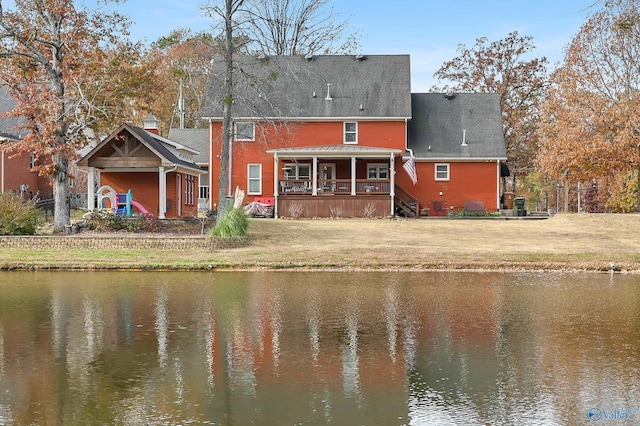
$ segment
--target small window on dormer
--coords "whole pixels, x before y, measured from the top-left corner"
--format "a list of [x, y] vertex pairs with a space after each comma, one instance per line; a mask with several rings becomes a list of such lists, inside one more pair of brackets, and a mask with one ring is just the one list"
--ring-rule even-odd
[[344, 144], [358, 144], [357, 130], [358, 126], [357, 127], [358, 122], [344, 122]]
[[255, 123], [251, 122], [235, 122], [235, 128], [234, 139], [237, 141], [255, 141]]

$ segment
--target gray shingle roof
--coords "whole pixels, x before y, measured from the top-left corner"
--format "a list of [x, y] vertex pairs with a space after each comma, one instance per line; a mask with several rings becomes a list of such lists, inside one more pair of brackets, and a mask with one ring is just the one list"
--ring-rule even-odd
[[[370, 55], [359, 58], [347, 55], [319, 55], [310, 60], [302, 56], [240, 57], [236, 57], [235, 87], [233, 116], [237, 118], [287, 118], [291, 119], [364, 118], [411, 118], [410, 60], [409, 55]], [[224, 92], [224, 60], [216, 56], [212, 62], [213, 79], [209, 91], [206, 106], [202, 113], [203, 117], [218, 119], [222, 117]], [[331, 100], [326, 100], [328, 93]]]
[[192, 148], [199, 151], [199, 155], [194, 156], [193, 159], [197, 164], [208, 164], [209, 160], [209, 145], [210, 140], [209, 135], [209, 129], [205, 128], [191, 129], [193, 128], [185, 129], [177, 129], [173, 128], [169, 130], [168, 140], [169, 139]]
[[[412, 95], [413, 118], [408, 122], [408, 148], [412, 149], [417, 159], [445, 159], [462, 158], [501, 159], [506, 160], [506, 149], [503, 131], [502, 114], [498, 95], [493, 93], [455, 93], [453, 97], [440, 93], [418, 93]], [[463, 147], [463, 138], [467, 145]]]
[[[22, 130], [16, 130], [16, 126], [21, 124], [25, 121], [23, 117], [0, 117], [0, 138], [19, 140], [25, 136], [26, 132]], [[0, 114], [10, 111], [15, 108], [17, 101], [11, 96], [6, 87], [0, 87]]]

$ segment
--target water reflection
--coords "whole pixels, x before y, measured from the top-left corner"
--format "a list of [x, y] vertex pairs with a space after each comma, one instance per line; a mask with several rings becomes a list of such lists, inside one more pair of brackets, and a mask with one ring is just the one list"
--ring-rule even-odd
[[589, 413], [608, 414], [640, 408], [640, 290], [636, 276], [461, 273], [51, 273], [0, 273], [0, 424], [279, 424], [581, 424], [589, 421]]

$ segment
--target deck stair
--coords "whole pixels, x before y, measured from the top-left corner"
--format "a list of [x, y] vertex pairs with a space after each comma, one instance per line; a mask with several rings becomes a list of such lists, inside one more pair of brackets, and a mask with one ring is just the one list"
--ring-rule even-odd
[[395, 196], [394, 200], [396, 213], [408, 217], [412, 217], [416, 218], [419, 217], [419, 204], [418, 200], [401, 187], [395, 184]]

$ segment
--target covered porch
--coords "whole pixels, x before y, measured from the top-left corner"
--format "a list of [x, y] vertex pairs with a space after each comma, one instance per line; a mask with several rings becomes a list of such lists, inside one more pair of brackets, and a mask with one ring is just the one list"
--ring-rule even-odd
[[395, 180], [395, 158], [403, 153], [399, 150], [394, 149], [345, 145], [326, 146], [275, 149], [266, 151], [274, 156], [274, 182], [275, 216], [310, 218], [315, 217], [362, 217], [394, 215]]

